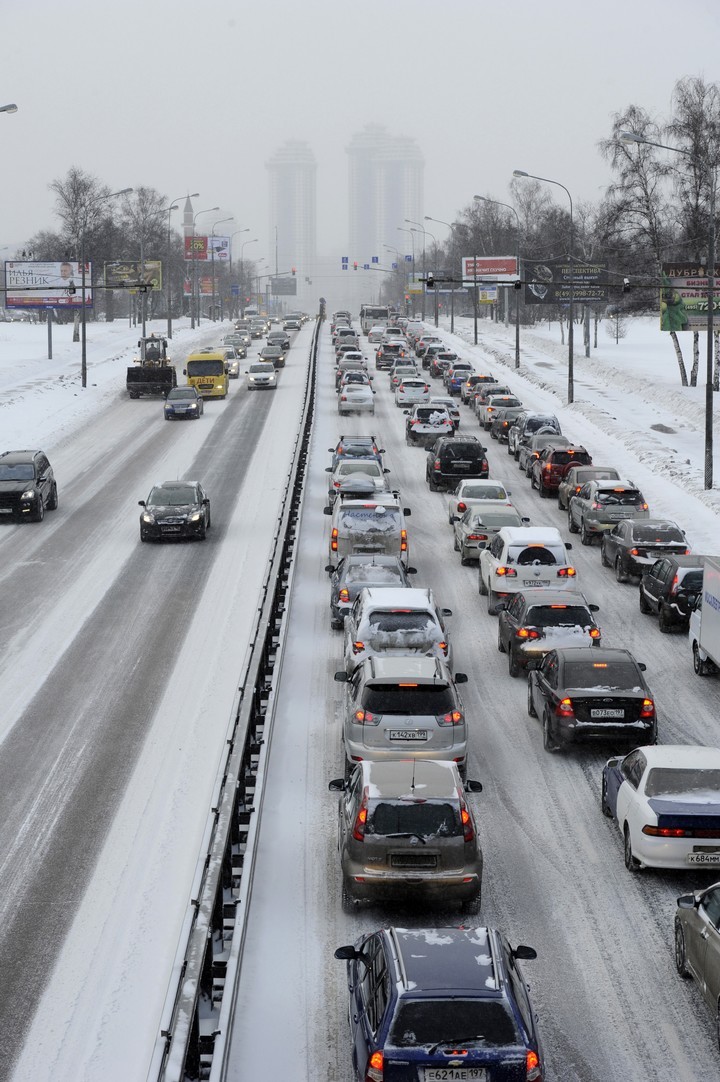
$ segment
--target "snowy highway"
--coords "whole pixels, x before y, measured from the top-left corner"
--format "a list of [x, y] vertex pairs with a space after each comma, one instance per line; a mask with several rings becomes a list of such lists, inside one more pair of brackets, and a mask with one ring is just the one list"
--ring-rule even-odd
[[[616, 826], [601, 816], [599, 797], [601, 766], [613, 748], [581, 747], [554, 757], [543, 751], [540, 724], [526, 714], [526, 680], [509, 678], [506, 657], [496, 650], [497, 626], [477, 592], [477, 568], [460, 566], [446, 517], [446, 496], [429, 492], [424, 479], [424, 451], [405, 447], [402, 412], [394, 406], [385, 372], [376, 373], [376, 418], [341, 420], [336, 416], [329, 335], [324, 333], [320, 357], [320, 397], [302, 531], [299, 584], [292, 601], [289, 647], [284, 663], [247, 945], [243, 962], [228, 1075], [232, 1082], [250, 1082], [271, 1072], [274, 1078], [351, 1080], [344, 965], [333, 960], [333, 949], [377, 925], [421, 926], [461, 923], [457, 910], [366, 908], [348, 916], [342, 912], [336, 838], [336, 797], [327, 791], [327, 781], [342, 774], [338, 687], [332, 676], [341, 663], [341, 634], [329, 629], [325, 501], [327, 452], [340, 432], [376, 433], [385, 449], [392, 482], [412, 511], [408, 526], [417, 585], [430, 585], [441, 605], [450, 607], [456, 669], [470, 674], [463, 694], [470, 735], [469, 776], [481, 779], [485, 791], [473, 798], [485, 855], [482, 922], [498, 926], [514, 941], [534, 945], [539, 959], [526, 965], [545, 1046], [548, 1078], [563, 1082], [639, 1082], [662, 1077], [687, 1082], [718, 1077], [714, 1024], [696, 988], [676, 977], [672, 951], [672, 923], [676, 895], [713, 881], [713, 873], [628, 875]], [[601, 565], [597, 546], [585, 550], [573, 536], [573, 560], [579, 571], [579, 587], [598, 605], [604, 645], [628, 647], [647, 667], [647, 677], [658, 704], [660, 741], [720, 744], [720, 685], [694, 677], [685, 635], [661, 635], [656, 621], [639, 613], [636, 587], [618, 584]], [[489, 442], [490, 475], [507, 482], [519, 511], [535, 524], [559, 526], [568, 541], [566, 521], [551, 500], [540, 500], [501, 445]], [[628, 451], [577, 413], [562, 418], [565, 431], [586, 443], [596, 462], [632, 466], [632, 475], [655, 496], [663, 481], [628, 458]], [[530, 408], [546, 408], [552, 397], [532, 390], [511, 372], [505, 375]], [[684, 503], [674, 515], [686, 524], [691, 543], [703, 517], [687, 522]], [[592, 378], [580, 365], [580, 398], [593, 393]], [[664, 515], [682, 493], [666, 485]], [[463, 408], [463, 430], [478, 433], [475, 419]], [[491, 355], [468, 349], [478, 369]]]

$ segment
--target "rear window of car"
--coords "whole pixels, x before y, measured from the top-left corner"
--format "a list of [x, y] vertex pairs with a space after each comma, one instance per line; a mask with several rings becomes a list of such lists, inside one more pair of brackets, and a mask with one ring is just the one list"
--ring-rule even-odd
[[421, 802], [407, 801], [369, 803], [365, 834], [386, 836], [408, 834], [423, 837], [454, 837], [462, 834], [459, 816], [451, 804], [444, 802]]
[[513, 527], [521, 525], [521, 516], [514, 510], [510, 510], [499, 512], [494, 512], [489, 509], [485, 510], [477, 510], [472, 522], [473, 529], [484, 529], [496, 531], [505, 526], [511, 526]]
[[373, 563], [351, 564], [346, 570], [343, 581], [347, 584], [372, 584], [380, 586], [403, 586], [403, 575], [397, 566], [380, 565]]
[[687, 796], [691, 801], [693, 796], [703, 799], [707, 795], [712, 795], [713, 799], [720, 799], [720, 770], [714, 769], [680, 768], [653, 768], [649, 771], [645, 786], [646, 796], [679, 795]]
[[629, 691], [641, 691], [641, 685], [637, 669], [631, 662], [625, 661], [595, 662], [585, 661], [565, 662], [563, 683], [566, 688], [604, 688]]
[[452, 690], [448, 685], [414, 685], [410, 683], [401, 685], [393, 684], [375, 684], [365, 687], [362, 696], [362, 706], [374, 713], [400, 715], [416, 714], [436, 716], [457, 709]]
[[480, 461], [484, 458], [484, 454], [482, 446], [478, 444], [463, 444], [458, 442], [454, 442], [445, 446], [441, 449], [440, 456], [444, 461]]
[[537, 605], [530, 608], [527, 614], [526, 621], [529, 625], [545, 627], [573, 627], [577, 626], [585, 628], [592, 626], [594, 621], [590, 612], [582, 606], [566, 605]]
[[339, 517], [338, 527], [342, 532], [361, 531], [371, 531], [391, 533], [400, 529], [400, 513], [394, 509], [387, 509], [359, 508], [357, 509], [343, 509]]
[[428, 421], [432, 420], [435, 424], [444, 421], [448, 422], [449, 418], [446, 410], [442, 408], [424, 408], [416, 410], [415, 417], [422, 421]]
[[571, 462], [576, 463], [591, 463], [591, 456], [586, 452], [554, 451], [551, 457], [552, 463], [556, 465], [566, 465]]
[[560, 433], [560, 425], [554, 417], [544, 417], [533, 417], [528, 419], [525, 426], [525, 431], [530, 433], [535, 432], [542, 428], [551, 427], [556, 433]]
[[482, 1035], [484, 1045], [500, 1046], [516, 1044], [521, 1038], [513, 1013], [506, 1001], [495, 999], [463, 999], [455, 995], [446, 999], [412, 999], [401, 997], [391, 1028], [389, 1043], [396, 1048], [426, 1046], [440, 1042], [444, 1044], [471, 1035]]
[[477, 499], [500, 500], [508, 499], [508, 494], [504, 487], [500, 485], [465, 485], [462, 490], [461, 499]]
[[635, 506], [643, 502], [642, 494], [638, 490], [632, 489], [620, 489], [600, 490], [596, 493], [596, 498], [597, 502], [605, 506]]
[[376, 460], [366, 459], [364, 460], [352, 459], [341, 462], [336, 471], [338, 475], [343, 477], [348, 475], [363, 474], [376, 478], [383, 476], [382, 471]]
[[685, 537], [677, 526], [668, 524], [657, 524], [653, 525], [637, 524], [633, 527], [632, 536], [634, 541], [642, 543], [658, 542], [667, 543], [685, 543]]
[[402, 631], [425, 631], [435, 629], [437, 625], [433, 615], [429, 612], [413, 610], [377, 610], [370, 613], [368, 619], [368, 624], [371, 630], [387, 632]]
[[565, 549], [558, 545], [527, 545], [518, 544], [509, 546], [507, 563], [522, 566], [526, 566], [538, 563], [542, 565], [553, 566], [557, 564], [565, 565], [566, 559]]

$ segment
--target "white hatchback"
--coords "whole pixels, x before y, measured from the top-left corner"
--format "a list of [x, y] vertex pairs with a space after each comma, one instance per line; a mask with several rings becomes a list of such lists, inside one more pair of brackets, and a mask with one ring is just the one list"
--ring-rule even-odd
[[410, 405], [423, 404], [427, 402], [431, 396], [431, 387], [421, 378], [410, 378], [402, 378], [395, 391], [395, 405], [398, 407], [406, 407]]
[[578, 589], [577, 570], [568, 562], [568, 552], [573, 545], [564, 542], [558, 530], [551, 527], [503, 527], [493, 538], [489, 545], [480, 552], [478, 589], [481, 595], [486, 595], [488, 612], [496, 616], [498, 602], [509, 595], [529, 588]]

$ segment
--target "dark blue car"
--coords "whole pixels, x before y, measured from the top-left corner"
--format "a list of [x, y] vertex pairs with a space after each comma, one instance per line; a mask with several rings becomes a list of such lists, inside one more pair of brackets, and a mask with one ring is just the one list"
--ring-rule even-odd
[[336, 950], [335, 958], [347, 960], [353, 1064], [356, 1078], [364, 1082], [542, 1082], [542, 1053], [533, 1011], [518, 960], [536, 958], [536, 951], [524, 945], [512, 949], [505, 937], [492, 928], [405, 929], [391, 928], [378, 930]]

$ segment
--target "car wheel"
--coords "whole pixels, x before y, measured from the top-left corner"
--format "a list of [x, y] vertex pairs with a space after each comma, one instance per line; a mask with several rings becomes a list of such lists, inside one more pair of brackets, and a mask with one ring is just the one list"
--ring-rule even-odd
[[558, 509], [563, 512], [565, 509], [560, 493], [558, 491], [558, 497], [557, 501], [558, 505]]
[[343, 912], [348, 913], [352, 913], [356, 911], [357, 907], [357, 902], [352, 897], [348, 891], [345, 881], [343, 880], [341, 891], [341, 904]]
[[585, 523], [584, 519], [582, 519], [580, 527], [580, 535], [581, 545], [588, 546], [592, 545], [593, 540], [591, 535], [587, 529]]
[[640, 870], [640, 864], [633, 854], [629, 828], [626, 822], [624, 829], [624, 859], [625, 865], [628, 871], [634, 874]]
[[488, 614], [493, 615], [497, 615], [495, 609], [497, 602], [497, 596], [495, 592], [488, 588], [487, 591], [487, 608]]
[[537, 485], [539, 496], [542, 498], [546, 498], [548, 494], [543, 482], [542, 479], [539, 479]]
[[628, 579], [628, 575], [623, 568], [621, 556], [617, 555], [615, 562], [615, 575], [617, 583], [626, 583]]
[[535, 718], [537, 717], [537, 712], [535, 708], [532, 696], [532, 686], [529, 680], [528, 682], [527, 710], [528, 716]]
[[351, 775], [353, 767], [349, 760], [347, 759], [347, 755], [345, 755], [344, 764], [344, 778], [345, 782], [349, 782]]
[[482, 574], [479, 569], [478, 578], [478, 591], [481, 596], [487, 595], [487, 588], [483, 579]]
[[464, 915], [476, 915], [480, 912], [481, 906], [481, 891], [479, 889], [477, 894], [471, 898], [464, 901], [461, 905], [461, 913]]
[[140, 533], [140, 540], [143, 544], [144, 543], [148, 541], [148, 538], [145, 532], [141, 530]]
[[546, 752], [553, 753], [557, 752], [561, 748], [553, 732], [548, 714], [546, 712], [543, 719], [543, 747]]
[[59, 501], [58, 498], [58, 493], [57, 484], [53, 482], [53, 484], [47, 506], [47, 510], [57, 510]]
[[471, 558], [467, 555], [464, 547], [460, 547], [460, 560], [461, 566], [467, 566], [471, 563]]
[[504, 653], [506, 652], [506, 649], [502, 639], [500, 628], [498, 628], [497, 648], [499, 652]]
[[708, 672], [706, 662], [701, 659], [699, 653], [699, 648], [697, 643], [693, 643], [693, 666], [695, 674], [699, 676], [706, 676]]
[[430, 492], [435, 492], [439, 491], [439, 486], [431, 479], [433, 478], [428, 477], [428, 483]]
[[660, 604], [658, 616], [658, 623], [659, 629], [662, 633], [667, 634], [672, 632], [673, 628], [672, 622], [669, 616], [667, 607], [661, 602]]
[[39, 493], [37, 510], [33, 517], [33, 521], [38, 522], [42, 522], [44, 518], [45, 514], [45, 504], [41, 493], [40, 495]]
[[521, 669], [515, 653], [510, 646], [508, 649], [508, 671], [510, 676], [514, 678], [520, 675]]
[[511, 449], [508, 441], [507, 448], [507, 452], [508, 456], [512, 456], [514, 453]]
[[570, 508], [568, 508], [568, 529], [570, 533], [575, 534], [578, 532], [578, 528], [574, 521]]
[[601, 809], [604, 816], [608, 818], [613, 818], [612, 813], [607, 803], [607, 785], [605, 776], [603, 774], [601, 792]]
[[209, 530], [211, 527], [211, 516], [210, 511], [208, 511], [207, 522], [206, 528]]
[[642, 585], [640, 585], [638, 593], [639, 605], [640, 612], [644, 614], [650, 614], [652, 610], [646, 598]]
[[600, 553], [601, 563], [603, 567], [609, 567], [613, 566], [607, 555], [604, 537], [604, 535], [601, 541], [601, 546]]

